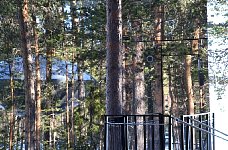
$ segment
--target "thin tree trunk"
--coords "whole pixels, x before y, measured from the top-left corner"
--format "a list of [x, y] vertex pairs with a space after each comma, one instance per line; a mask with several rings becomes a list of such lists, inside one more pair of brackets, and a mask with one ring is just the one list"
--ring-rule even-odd
[[33, 31], [34, 39], [35, 57], [35, 73], [36, 71], [35, 80], [36, 80], [35, 91], [36, 109], [36, 150], [40, 150], [40, 136], [41, 118], [41, 84], [40, 69], [40, 65], [39, 56], [40, 54], [38, 42], [38, 34], [36, 30], [36, 17], [33, 13], [32, 15], [33, 21]]
[[[193, 95], [192, 80], [191, 74], [192, 60], [192, 56], [190, 55], [186, 55], [185, 58], [185, 73], [186, 85], [186, 89], [188, 101], [188, 114], [194, 114], [194, 99]], [[198, 41], [200, 30], [201, 29], [197, 28], [194, 33], [194, 38], [197, 40], [193, 40], [192, 43], [192, 52], [193, 54], [197, 54], [198, 52]]]
[[14, 131], [15, 115], [14, 117], [15, 110], [14, 95], [14, 86], [13, 75], [12, 71], [13, 65], [13, 61], [11, 66], [11, 64], [9, 64], [10, 81], [10, 87], [11, 101], [12, 103], [10, 117], [10, 130], [9, 149], [12, 150], [13, 150], [13, 143]]
[[[78, 69], [78, 99], [80, 104], [79, 105], [79, 110], [78, 108], [79, 114], [80, 116], [84, 118], [85, 118], [85, 100], [84, 102], [85, 94], [85, 87], [83, 79], [83, 72], [81, 68], [82, 68], [82, 61], [80, 57], [81, 56], [76, 57], [78, 58], [77, 69]], [[79, 141], [83, 140], [82, 139], [81, 137], [86, 134], [85, 130], [83, 130], [83, 125], [81, 122], [79, 125], [78, 123], [78, 128], [80, 132]]]
[[126, 58], [124, 58], [124, 54], [126, 53], [126, 46], [127, 45], [123, 44], [123, 52], [124, 50], [123, 57], [123, 63], [122, 78], [122, 94], [123, 92], [122, 97], [122, 107], [123, 105], [122, 110], [122, 114], [127, 114], [129, 113], [128, 106], [128, 102], [126, 98], [126, 86], [127, 88], [126, 80], [127, 82], [126, 77]]
[[67, 139], [67, 148], [70, 148], [70, 131], [69, 116], [69, 91], [68, 76], [68, 65], [66, 61], [66, 125]]
[[[72, 90], [71, 97], [72, 95], [71, 108], [71, 147], [73, 148], [75, 146], [76, 142], [75, 130], [74, 123], [74, 108], [75, 96], [74, 92], [75, 94], [75, 67], [74, 69], [75, 61], [75, 52], [72, 52], [72, 78], [71, 82], [72, 86]], [[74, 42], [76, 48], [77, 45], [77, 34], [78, 26], [77, 9], [76, 11], [77, 7], [77, 2], [76, 0], [72, 0], [70, 4], [71, 6], [72, 25], [72, 29], [75, 37], [74, 38]]]
[[[46, 87], [45, 92], [46, 90], [45, 106], [47, 117], [45, 121], [45, 125], [46, 129], [44, 132], [44, 146], [47, 150], [49, 148], [47, 147], [52, 147], [51, 136], [52, 138], [51, 131], [51, 118], [52, 118], [50, 114], [51, 114], [52, 100], [52, 82], [51, 84], [52, 76], [52, 61], [53, 47], [51, 43], [49, 43], [48, 39], [52, 38], [51, 37], [51, 32], [49, 28], [49, 23], [51, 15], [50, 8], [47, 8], [47, 10], [45, 18], [45, 23], [46, 31], [45, 35], [47, 40], [44, 42], [46, 42]], [[47, 5], [50, 6], [50, 1], [48, 1]]]
[[188, 114], [194, 114], [194, 102], [193, 95], [192, 82], [191, 73], [192, 59], [191, 55], [186, 55], [185, 58], [185, 75], [186, 85], [186, 89], [188, 101]]
[[[179, 117], [179, 113], [180, 111], [178, 105], [178, 100], [175, 96], [174, 89], [178, 89], [179, 88], [174, 85], [176, 85], [175, 82], [172, 82], [173, 78], [172, 80], [172, 74], [176, 75], [176, 74], [180, 73], [176, 70], [178, 69], [174, 69], [173, 72], [170, 65], [168, 67], [168, 76], [169, 74], [168, 78], [169, 94], [171, 106], [170, 107], [170, 115], [172, 115], [178, 117]], [[174, 148], [175, 150], [179, 150], [180, 148], [180, 133], [179, 135], [180, 131], [179, 124], [175, 121], [174, 123], [173, 121], [172, 129], [173, 133], [172, 135], [174, 144]]]
[[74, 109], [75, 95], [74, 96], [75, 88], [75, 74], [74, 69], [75, 69], [74, 65], [76, 64], [74, 62], [75, 56], [73, 52], [72, 56], [73, 54], [72, 59], [72, 77], [71, 81], [72, 87], [71, 98], [72, 96], [71, 101], [71, 147], [72, 149], [75, 145], [75, 136], [74, 129], [75, 131], [74, 126]]
[[22, 1], [18, 0], [19, 8], [19, 21], [21, 33], [22, 50], [23, 60], [24, 79], [25, 85], [25, 115], [26, 113], [25, 120], [26, 118], [25, 125], [25, 130], [26, 134], [25, 143], [25, 149], [27, 150], [27, 149], [31, 150], [35, 149], [35, 139], [34, 141], [35, 133], [35, 98], [34, 81], [32, 65], [33, 64], [32, 57], [32, 53], [30, 41], [31, 34], [31, 30], [29, 27], [29, 13], [28, 0], [26, 0]]

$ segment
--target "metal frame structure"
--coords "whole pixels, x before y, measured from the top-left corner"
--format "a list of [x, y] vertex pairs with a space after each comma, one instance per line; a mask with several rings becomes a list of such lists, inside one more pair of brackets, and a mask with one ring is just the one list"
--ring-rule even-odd
[[[214, 128], [214, 114], [210, 113], [200, 113], [202, 114], [190, 115], [184, 115], [179, 118], [169, 115], [158, 114], [138, 115], [105, 115], [105, 119], [104, 148], [106, 150], [114, 149], [123, 150], [138, 150], [138, 134], [137, 130], [141, 127], [143, 128], [143, 132], [141, 133], [143, 136], [143, 146], [144, 150], [156, 150], [156, 144], [160, 145], [160, 150], [215, 150], [215, 136], [223, 140], [228, 142], [228, 134], [219, 131]], [[180, 143], [175, 143], [174, 138], [174, 133], [173, 128], [174, 122], [178, 124], [180, 128], [176, 130], [180, 130]], [[174, 146], [175, 144], [179, 144], [180, 149], [175, 149]], [[156, 143], [156, 136], [160, 141]], [[156, 131], [159, 135], [155, 134]]]

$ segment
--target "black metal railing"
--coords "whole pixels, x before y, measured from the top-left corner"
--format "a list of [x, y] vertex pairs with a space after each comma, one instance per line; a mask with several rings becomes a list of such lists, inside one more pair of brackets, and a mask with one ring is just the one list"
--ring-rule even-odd
[[170, 126], [171, 122], [171, 117], [167, 115], [157, 114], [151, 114], [149, 115], [117, 115], [119, 116], [111, 115], [106, 115], [105, 118], [105, 141], [104, 146], [106, 150], [114, 150], [119, 149], [117, 150], [142, 149], [160, 149], [162, 150], [168, 147], [171, 147], [171, 130]]
[[[105, 134], [104, 149], [107, 150], [172, 150], [215, 150], [215, 137], [228, 141], [228, 135], [214, 128], [214, 115], [210, 113], [201, 113], [203, 114], [189, 115], [184, 115], [180, 118], [168, 115], [159, 114], [137, 115], [105, 115]], [[222, 138], [221, 135], [225, 135]]]

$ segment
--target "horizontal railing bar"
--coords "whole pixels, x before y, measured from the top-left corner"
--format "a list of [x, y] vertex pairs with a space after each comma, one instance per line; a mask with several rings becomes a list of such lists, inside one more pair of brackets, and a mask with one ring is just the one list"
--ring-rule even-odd
[[211, 127], [211, 126], [208, 125], [200, 122], [200, 121], [197, 120], [192, 118], [188, 118], [191, 120], [195, 121], [200, 124], [205, 126], [213, 130], [222, 134], [226, 136], [228, 136], [228, 134], [227, 134], [216, 129]]
[[106, 124], [115, 125], [166, 125], [168, 124], [164, 124], [152, 123], [139, 123], [141, 122], [135, 123], [118, 123], [106, 122]]
[[183, 124], [187, 125], [199, 130], [210, 134], [214, 136], [224, 140], [227, 141], [228, 141], [228, 139], [226, 139], [213, 133], [206, 130], [200, 128], [191, 124], [185, 122], [178, 118], [172, 116], [173, 119], [176, 119], [174, 120]]
[[106, 117], [127, 117], [131, 116], [129, 117], [134, 116], [141, 116], [139, 117], [147, 116], [156, 117], [160, 115], [162, 115], [164, 117], [171, 117], [168, 115], [164, 115], [160, 113], [154, 113], [150, 114], [146, 114], [140, 115], [141, 114], [129, 115], [103, 115]]
[[208, 113], [203, 113], [190, 115], [183, 115], [183, 117], [187, 117], [198, 116], [209, 115], [207, 114], [211, 115], [213, 113], [210, 112]]

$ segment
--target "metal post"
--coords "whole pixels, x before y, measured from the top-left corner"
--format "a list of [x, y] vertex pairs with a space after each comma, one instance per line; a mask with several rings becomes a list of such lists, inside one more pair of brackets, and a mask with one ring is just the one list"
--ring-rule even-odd
[[[211, 150], [211, 134], [210, 133], [207, 133], [207, 150]], [[210, 126], [210, 123], [209, 114], [206, 114], [207, 125]], [[207, 127], [207, 131], [210, 132], [211, 129]]]
[[125, 125], [124, 123], [125, 129], [125, 149], [127, 150], [128, 148], [128, 116], [125, 116], [125, 122], [124, 120]]
[[215, 150], [215, 135], [214, 137], [215, 133], [215, 129], [214, 131], [215, 125], [215, 120], [214, 122], [215, 117], [213, 112], [212, 117], [212, 122], [213, 132], [212, 130], [213, 134], [213, 150]]
[[146, 129], [145, 120], [145, 116], [143, 116], [143, 124], [144, 138], [144, 149], [146, 149]]
[[169, 125], [168, 123], [169, 127], [169, 131], [168, 129], [169, 135], [169, 150], [171, 150], [172, 142], [172, 136], [171, 138], [172, 134], [172, 119], [170, 115], [169, 116]]
[[163, 54], [162, 43], [160, 47], [161, 49], [161, 85], [162, 99], [162, 112], [164, 115], [164, 90], [163, 87], [164, 89], [163, 84], [163, 56], [162, 52]]
[[[186, 133], [185, 138], [185, 144], [186, 142], [185, 146], [186, 144], [186, 150], [189, 150], [189, 142], [188, 144], [189, 140], [189, 126], [187, 124], [186, 128], [186, 132], [185, 135]], [[189, 123], [189, 118], [187, 118], [187, 123]], [[184, 121], [184, 120], [183, 119], [183, 121]]]
[[135, 150], [137, 150], [137, 124], [136, 126], [137, 122], [136, 115], [134, 115], [135, 125], [134, 126], [134, 130], [135, 134], [134, 132], [135, 138]]
[[[203, 145], [202, 140], [203, 142], [202, 136], [202, 132], [203, 131], [199, 130], [199, 150], [203, 150], [203, 146], [202, 148]], [[202, 122], [202, 117], [203, 116], [199, 115], [199, 120], [201, 124]], [[200, 124], [199, 123], [199, 128], [202, 129], [202, 125]]]
[[155, 148], [155, 146], [154, 142], [155, 144], [154, 135], [155, 137], [154, 132], [154, 125], [155, 127], [154, 119], [154, 115], [152, 115], [152, 119], [153, 123], [151, 129], [152, 134], [151, 132], [152, 136], [152, 150], [156, 149]]
[[124, 123], [120, 125], [121, 135], [122, 146], [122, 150], [125, 150], [126, 149], [125, 140], [126, 139], [125, 134], [125, 116], [122, 116], [121, 119], [120, 123]]
[[107, 146], [106, 148], [107, 144], [107, 136], [108, 138], [107, 133], [108, 135], [107, 126], [107, 117], [109, 117], [105, 115], [105, 127], [104, 132], [105, 130], [104, 137], [104, 150], [107, 150]]
[[[190, 146], [190, 149], [193, 150], [194, 150], [194, 145], [195, 141], [194, 143], [195, 137], [195, 128], [191, 127], [189, 127], [190, 129], [190, 144], [189, 142]], [[187, 118], [190, 119], [190, 123], [194, 125], [194, 121], [192, 120], [193, 118], [193, 116], [191, 116]]]
[[[181, 124], [181, 150], [185, 150], [185, 141], [184, 136], [185, 132], [184, 134], [185, 131], [184, 128], [184, 124]], [[181, 116], [181, 120], [184, 121], [184, 116]]]
[[160, 137], [159, 135], [160, 139], [160, 147], [161, 145], [160, 149], [162, 150], [165, 150], [164, 137], [164, 118], [163, 114], [159, 114], [159, 131]]

